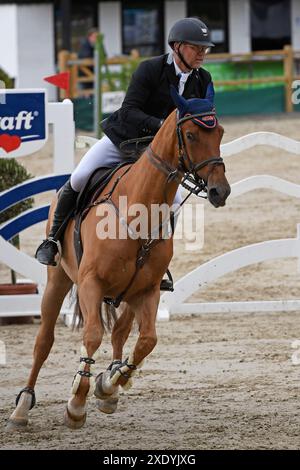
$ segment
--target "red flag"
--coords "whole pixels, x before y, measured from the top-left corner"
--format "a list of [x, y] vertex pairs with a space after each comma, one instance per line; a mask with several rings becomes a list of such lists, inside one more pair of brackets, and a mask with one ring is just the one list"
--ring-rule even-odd
[[69, 92], [70, 82], [70, 72], [64, 72], [52, 76], [46, 77], [45, 76], [44, 80], [60, 88], [64, 89], [68, 92]]

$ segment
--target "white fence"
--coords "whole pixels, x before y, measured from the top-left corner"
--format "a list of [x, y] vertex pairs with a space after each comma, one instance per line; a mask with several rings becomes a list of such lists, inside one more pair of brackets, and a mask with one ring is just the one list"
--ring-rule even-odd
[[[238, 269], [264, 261], [283, 258], [298, 258], [298, 271], [300, 271], [300, 225], [297, 225], [297, 237], [293, 239], [272, 240], [250, 245], [231, 251], [209, 261], [190, 272], [175, 283], [173, 293], [166, 293], [161, 297], [158, 318], [166, 320], [175, 315], [181, 315], [210, 313], [231, 312], [291, 311], [300, 310], [300, 298], [295, 300], [228, 302], [216, 302], [206, 303], [202, 302], [188, 303], [187, 300], [202, 287], [206, 287], [225, 275], [234, 272]], [[222, 157], [227, 158], [242, 151], [258, 145], [269, 145], [296, 154], [300, 155], [300, 142], [271, 132], [257, 132], [242, 137], [221, 146]], [[270, 175], [257, 175], [242, 180], [232, 185], [232, 192], [229, 198], [238, 197], [252, 190], [265, 189], [271, 189], [293, 197], [300, 198], [300, 185], [295, 184]]]
[[[273, 240], [246, 246], [222, 255], [200, 266], [175, 283], [175, 292], [162, 294], [159, 310], [158, 319], [167, 319], [171, 316], [178, 314], [198, 314], [210, 312], [276, 311], [300, 310], [300, 300], [292, 300], [249, 302], [186, 303], [189, 297], [199, 289], [199, 285], [206, 286], [223, 276], [244, 267], [260, 262], [273, 259], [293, 257], [300, 259], [300, 226], [298, 226], [298, 234], [296, 239]], [[46, 279], [46, 268], [38, 263], [35, 259], [19, 251], [0, 235], [0, 262], [40, 285], [39, 294], [19, 296], [0, 296], [0, 316], [33, 315], [40, 315], [40, 305], [42, 292]], [[66, 127], [66, 118], [70, 124], [70, 108], [65, 115], [66, 108], [59, 118], [62, 103], [49, 104], [49, 122], [54, 123], [54, 138], [55, 146], [54, 173], [71, 173], [74, 162], [74, 133], [73, 120], [68, 134]], [[268, 145], [300, 155], [300, 142], [269, 132], [258, 132], [244, 136], [229, 143], [222, 145], [222, 156], [226, 158], [257, 145]], [[230, 197], [237, 197], [256, 189], [272, 189], [293, 197], [300, 198], [300, 185], [295, 184], [269, 175], [258, 175], [247, 178], [232, 185], [232, 193]], [[44, 211], [48, 207], [35, 209], [36, 217], [32, 224], [45, 219]], [[96, 141], [91, 138], [81, 138], [81, 145], [91, 145]], [[37, 181], [43, 182], [47, 177], [26, 182], [26, 186]], [[10, 220], [10, 226], [6, 227], [9, 235], [12, 231], [11, 226], [15, 222]], [[63, 311], [69, 313], [66, 304]], [[24, 222], [24, 226], [30, 226], [29, 222]], [[67, 145], [67, 157], [65, 151], [65, 145]], [[43, 192], [41, 187], [37, 192]]]

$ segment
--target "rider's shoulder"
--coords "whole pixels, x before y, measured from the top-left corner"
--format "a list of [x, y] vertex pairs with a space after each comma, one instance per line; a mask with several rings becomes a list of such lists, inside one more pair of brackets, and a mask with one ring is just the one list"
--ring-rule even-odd
[[201, 78], [208, 82], [212, 81], [212, 78], [210, 72], [205, 69], [201, 67], [202, 68], [198, 69], [198, 72]]
[[140, 69], [149, 70], [158, 68], [162, 66], [166, 62], [168, 55], [169, 54], [165, 54], [163, 55], [157, 56], [146, 59], [140, 62], [139, 67]]
[[164, 65], [166, 61], [165, 55], [161, 55], [141, 61], [133, 76], [135, 80], [147, 80], [147, 82], [151, 82], [156, 81], [156, 78], [160, 76], [164, 68]]

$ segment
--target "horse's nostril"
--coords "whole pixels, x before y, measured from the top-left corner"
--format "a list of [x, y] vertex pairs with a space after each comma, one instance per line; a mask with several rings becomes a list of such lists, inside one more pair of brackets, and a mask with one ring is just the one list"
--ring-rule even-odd
[[217, 188], [210, 188], [209, 193], [210, 197], [213, 198], [217, 197], [219, 196], [219, 192], [218, 192]]

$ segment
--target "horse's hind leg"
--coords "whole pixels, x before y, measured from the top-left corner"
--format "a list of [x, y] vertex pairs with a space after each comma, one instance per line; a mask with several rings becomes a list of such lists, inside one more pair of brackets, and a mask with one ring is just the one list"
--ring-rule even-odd
[[29, 410], [35, 405], [35, 398], [34, 389], [40, 369], [47, 358], [49, 354], [54, 341], [54, 332], [55, 324], [65, 297], [72, 286], [72, 282], [60, 266], [54, 268], [49, 266], [48, 269], [48, 278], [46, 287], [43, 296], [41, 308], [41, 324], [36, 338], [33, 355], [34, 357], [32, 368], [26, 387], [18, 395], [16, 408], [10, 417], [8, 423], [9, 429], [22, 429], [28, 424], [28, 416]]
[[84, 425], [86, 418], [86, 404], [87, 396], [93, 395], [95, 388], [95, 380], [93, 376], [93, 371], [98, 349], [102, 340], [104, 330], [100, 315], [102, 301], [103, 299], [101, 283], [95, 278], [86, 273], [83, 280], [78, 284], [78, 293], [80, 308], [82, 312], [84, 322], [83, 337], [83, 345], [81, 351], [80, 364], [79, 369], [74, 378], [72, 386], [72, 395], [68, 402], [64, 416], [65, 424], [72, 429], [78, 429]]
[[101, 411], [108, 414], [114, 413], [117, 408], [119, 395], [118, 391], [119, 387], [118, 385], [112, 385], [110, 381], [111, 374], [112, 374], [115, 367], [119, 366], [122, 362], [123, 347], [130, 333], [134, 317], [134, 313], [129, 305], [127, 303], [124, 309], [114, 325], [112, 333], [111, 340], [113, 351], [113, 361], [105, 372], [99, 374], [96, 379], [96, 386], [94, 394], [98, 398], [97, 403], [97, 408]]

